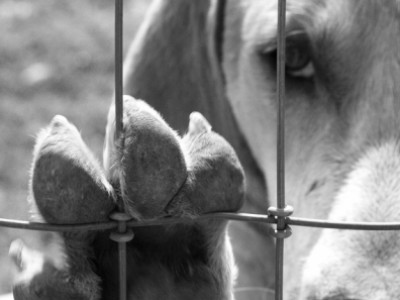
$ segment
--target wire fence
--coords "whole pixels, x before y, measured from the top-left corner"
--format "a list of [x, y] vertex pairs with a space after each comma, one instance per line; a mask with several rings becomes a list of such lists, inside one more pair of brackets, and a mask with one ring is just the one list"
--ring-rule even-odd
[[[173, 217], [161, 219], [135, 221], [125, 214], [118, 212], [111, 214], [109, 222], [61, 225], [4, 219], [0, 219], [0, 227], [30, 230], [63, 232], [70, 231], [91, 231], [114, 230], [109, 237], [119, 245], [119, 300], [127, 300], [126, 263], [126, 244], [134, 238], [133, 229], [139, 227], [146, 227], [188, 222], [213, 218], [218, 219], [247, 222], [255, 222], [276, 225], [270, 228], [270, 233], [276, 240], [275, 300], [283, 300], [283, 275], [284, 253], [284, 240], [291, 235], [291, 226], [299, 226], [320, 228], [375, 231], [400, 230], [400, 222], [337, 222], [304, 218], [292, 217], [293, 208], [285, 204], [285, 159], [284, 155], [285, 151], [284, 131], [285, 119], [285, 24], [286, 0], [278, 0], [278, 24], [277, 87], [278, 113], [277, 146], [277, 207], [270, 207], [265, 214], [235, 213], [211, 213], [189, 218]], [[115, 0], [115, 95], [116, 117], [116, 136], [119, 137], [122, 131], [123, 101], [123, 20], [123, 0]], [[254, 289], [263, 289], [261, 286]]]

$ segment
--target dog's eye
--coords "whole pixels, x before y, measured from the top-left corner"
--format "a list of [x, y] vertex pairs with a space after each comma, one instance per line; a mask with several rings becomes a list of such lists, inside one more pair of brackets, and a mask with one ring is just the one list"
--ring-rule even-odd
[[314, 73], [314, 66], [311, 59], [311, 51], [307, 35], [303, 32], [296, 33], [295, 32], [287, 36], [286, 43], [286, 72], [290, 75], [300, 77], [311, 77]]
[[[307, 35], [304, 31], [295, 31], [288, 34], [286, 38], [286, 54], [285, 67], [287, 75], [293, 77], [305, 78], [309, 78], [313, 76], [315, 72], [314, 65], [312, 61], [311, 50], [309, 39]], [[276, 44], [272, 44], [262, 50], [262, 55], [270, 60], [274, 67], [276, 66], [277, 51]]]

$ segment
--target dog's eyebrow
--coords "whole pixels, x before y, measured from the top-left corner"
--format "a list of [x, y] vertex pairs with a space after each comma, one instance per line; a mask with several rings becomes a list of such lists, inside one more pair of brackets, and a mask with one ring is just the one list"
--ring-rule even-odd
[[[265, 53], [269, 53], [276, 50], [277, 48], [277, 36], [276, 36], [265, 43], [259, 45], [260, 51], [261, 52]], [[305, 30], [296, 24], [296, 26], [290, 26], [290, 25], [286, 27], [286, 39], [287, 39], [291, 36], [297, 35], [300, 34], [305, 34]]]
[[332, 291], [329, 296], [322, 298], [322, 300], [361, 300], [350, 296], [350, 293], [346, 290], [342, 288], [338, 288], [338, 289]]
[[[319, 33], [329, 26], [331, 18], [325, 9], [326, 1], [322, 0], [300, 0], [288, 2], [286, 20], [286, 33], [300, 30], [306, 32], [311, 36]], [[245, 18], [244, 25], [243, 40], [247, 43], [253, 45], [257, 48], [272, 49], [276, 48], [277, 40], [277, 26], [276, 11], [277, 7], [271, 4], [266, 5], [264, 10], [262, 6], [252, 6]], [[342, 9], [341, 4], [333, 4], [335, 11]], [[339, 0], [333, 2], [339, 2]]]
[[344, 288], [336, 288], [329, 292], [328, 295], [323, 297], [315, 295], [316, 294], [308, 295], [307, 300], [362, 300], [358, 298], [354, 298], [348, 290]]
[[289, 1], [287, 5], [287, 10], [296, 15], [300, 15], [309, 18], [313, 18], [317, 12], [321, 9], [326, 7], [326, 1], [316, 0], [301, 0], [299, 1]]

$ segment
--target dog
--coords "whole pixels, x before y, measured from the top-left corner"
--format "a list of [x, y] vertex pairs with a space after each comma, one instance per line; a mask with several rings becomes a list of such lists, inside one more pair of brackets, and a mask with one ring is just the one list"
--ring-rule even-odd
[[[339, 221], [398, 221], [400, 214], [398, 197], [400, 184], [399, 137], [400, 87], [397, 83], [400, 73], [400, 0], [288, 0], [286, 35], [286, 132], [286, 200], [294, 207], [296, 216]], [[207, 0], [199, 1], [177, 0], [155, 0], [125, 60], [124, 93], [145, 100], [162, 114], [171, 127], [181, 132], [185, 131], [187, 116], [193, 111], [199, 111], [234, 148], [243, 166], [247, 181], [246, 200], [242, 211], [266, 214], [268, 206], [276, 206], [276, 131], [277, 111], [276, 88], [277, 1], [251, 0]], [[397, 279], [400, 272], [398, 232], [377, 232], [316, 229], [295, 227], [285, 246], [284, 285], [284, 299], [372, 299], [377, 300], [398, 299], [400, 295]], [[231, 222], [229, 231], [239, 272], [236, 299], [266, 299], [266, 294], [239, 292], [241, 288], [258, 287], [274, 288], [274, 239], [268, 235], [269, 227], [260, 224]]]
[[[286, 51], [286, 132], [286, 199], [294, 208], [294, 216], [341, 221], [398, 221], [400, 216], [398, 196], [400, 183], [399, 175], [400, 86], [397, 81], [400, 75], [400, 1], [349, 0], [287, 0]], [[276, 88], [277, 1], [252, 0], [218, 1], [156, 0], [127, 56], [125, 74], [125, 93], [145, 99], [160, 112], [173, 127], [183, 131], [185, 115], [194, 110], [200, 111], [234, 147], [244, 167], [248, 186], [243, 211], [266, 213], [268, 205], [276, 206], [276, 146], [277, 111]], [[398, 232], [337, 231], [295, 227], [285, 246], [284, 299], [396, 299], [400, 297], [400, 290], [396, 281], [400, 273]], [[268, 228], [261, 225], [231, 223], [230, 231], [236, 262], [239, 268], [238, 287], [274, 287], [274, 240], [267, 235]], [[250, 293], [238, 293], [236, 299], [251, 299]]]

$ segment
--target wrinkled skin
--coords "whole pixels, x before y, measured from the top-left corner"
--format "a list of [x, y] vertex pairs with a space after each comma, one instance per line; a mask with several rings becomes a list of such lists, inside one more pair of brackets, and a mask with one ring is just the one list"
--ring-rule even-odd
[[[288, 57], [286, 81], [286, 200], [294, 207], [296, 216], [344, 221], [400, 221], [399, 193], [400, 185], [399, 145], [400, 111], [400, 1], [346, 0], [287, 0]], [[209, 20], [215, 1], [156, 0], [128, 56], [125, 81], [127, 93], [144, 98], [160, 111], [173, 127], [182, 130], [184, 126], [184, 115], [193, 109], [202, 112], [213, 125], [235, 148], [243, 164], [248, 184], [244, 211], [265, 213], [267, 204], [276, 205], [276, 123], [277, 115], [275, 51], [276, 47], [277, 1], [251, 0], [227, 0], [222, 27], [217, 28], [224, 40], [216, 41], [222, 54], [218, 62], [213, 47]], [[398, 279], [400, 273], [399, 232], [336, 231], [295, 227], [285, 246], [285, 299], [313, 300], [318, 299], [348, 299], [383, 300], [400, 298]], [[273, 240], [266, 237], [267, 227], [234, 223], [230, 230], [239, 271], [238, 287], [257, 286], [274, 287], [274, 262]], [[236, 293], [236, 299], [258, 299], [262, 295]]]

